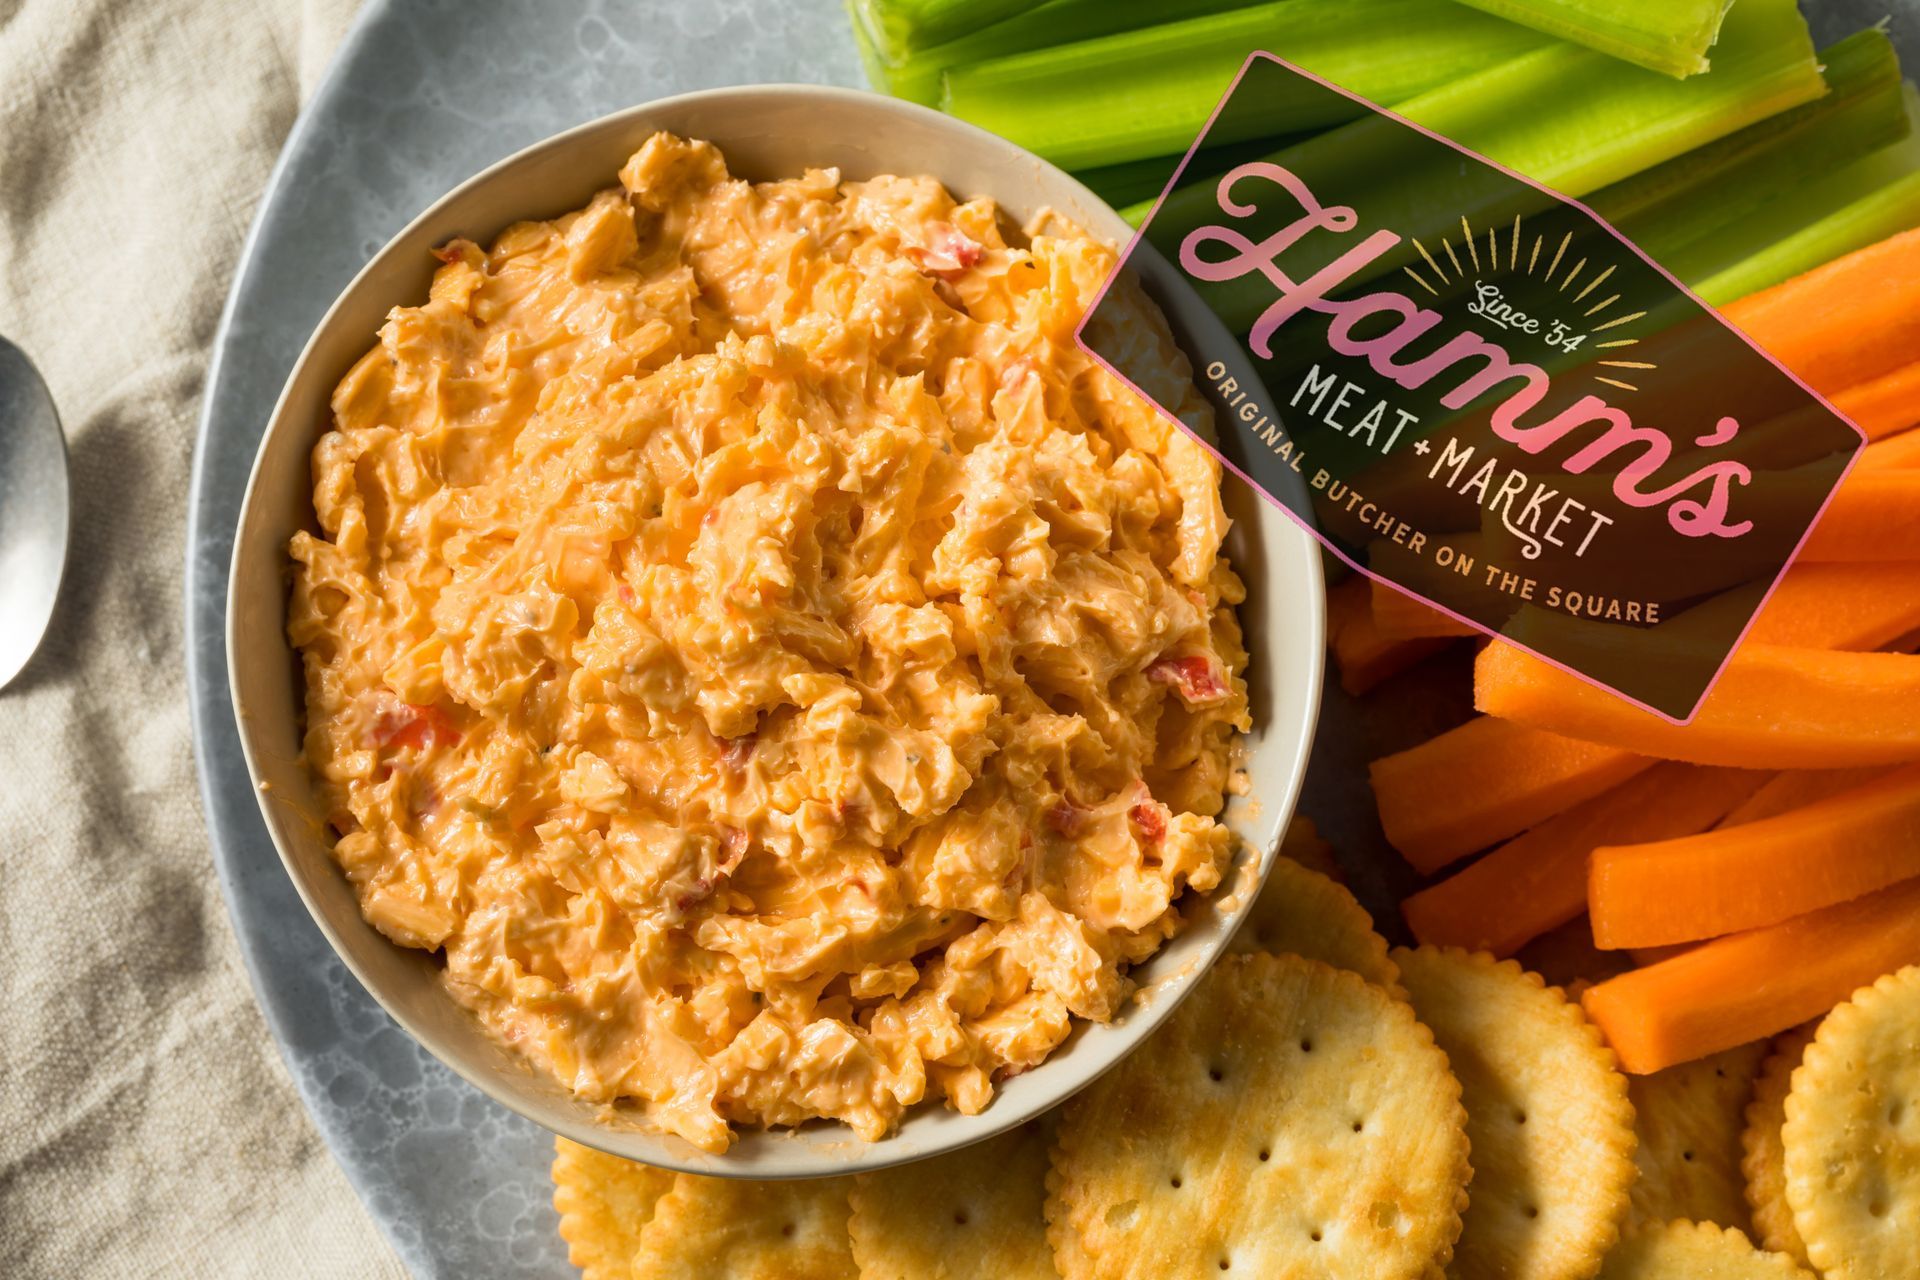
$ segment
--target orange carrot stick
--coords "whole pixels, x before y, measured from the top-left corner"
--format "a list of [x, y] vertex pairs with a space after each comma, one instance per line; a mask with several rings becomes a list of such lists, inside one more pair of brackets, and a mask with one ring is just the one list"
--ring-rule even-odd
[[1477, 629], [1377, 579], [1371, 582], [1370, 604], [1374, 623], [1382, 635], [1398, 639], [1471, 637], [1481, 634]]
[[1359, 574], [1328, 590], [1329, 621], [1328, 639], [1343, 689], [1356, 697], [1445, 647], [1447, 642], [1438, 638], [1400, 639], [1384, 635], [1373, 621], [1368, 580]]
[[1880, 440], [1920, 425], [1920, 362], [1914, 362], [1833, 393], [1829, 398], [1834, 407], [1857, 424], [1871, 440]]
[[1791, 770], [1777, 774], [1724, 817], [1718, 825], [1725, 828], [1774, 817], [1830, 798], [1889, 772], [1885, 767], [1872, 766], [1864, 768]]
[[1920, 431], [1908, 431], [1899, 435], [1870, 444], [1862, 453], [1855, 467], [1855, 474], [1872, 470], [1894, 470], [1920, 468]]
[[1664, 762], [1518, 836], [1447, 879], [1407, 898], [1401, 906], [1409, 927], [1421, 943], [1487, 950], [1508, 957], [1528, 942], [1579, 916], [1586, 909], [1589, 853], [1598, 846], [1659, 840], [1706, 830], [1747, 797], [1765, 780], [1765, 774]]
[[[1519, 832], [1598, 792], [1590, 787], [1627, 778], [1646, 765], [1630, 766], [1630, 753], [1582, 751], [1578, 745], [1537, 737], [1512, 724], [1499, 727], [1482, 719], [1374, 765], [1375, 790], [1390, 841], [1427, 874], [1468, 853]], [[1920, 563], [1794, 565], [1760, 613], [1747, 641], [1824, 648], [1875, 648], [1920, 627]], [[1468, 798], [1481, 795], [1490, 784], [1474, 769], [1474, 752], [1484, 753], [1485, 769], [1510, 771], [1488, 796], [1490, 803], [1509, 807], [1506, 822]]]
[[1677, 838], [1597, 848], [1591, 857], [1588, 898], [1596, 945], [1604, 949], [1659, 946], [1695, 941], [1771, 925], [1920, 875], [1920, 767], [1907, 767], [1807, 807], [1751, 823]]
[[1497, 640], [1482, 651], [1476, 663], [1475, 698], [1478, 710], [1547, 732], [1630, 752], [1697, 763], [1759, 769], [1830, 768], [1903, 763], [1920, 758], [1920, 655], [1855, 653], [1748, 644], [1736, 651], [1689, 725], [1675, 725]]
[[1514, 835], [1608, 789], [1653, 765], [1647, 758], [1483, 717], [1477, 718], [1411, 749], [1375, 760], [1369, 767], [1382, 825], [1390, 842], [1416, 869], [1428, 874], [1459, 858]]
[[[1537, 742], [1514, 726], [1498, 729], [1487, 726], [1469, 731], [1463, 728], [1392, 760], [1374, 773], [1388, 838], [1418, 867], [1429, 873], [1480, 846], [1462, 847], [1462, 841], [1483, 840], [1487, 845], [1557, 813], [1564, 797], [1580, 785], [1564, 770], [1619, 769], [1619, 776], [1631, 776], [1623, 753], [1603, 757], [1583, 756], [1561, 749], [1543, 756], [1530, 778], [1543, 792], [1530, 791], [1525, 779], [1514, 777], [1498, 799], [1531, 820], [1493, 836], [1485, 835], [1494, 819], [1478, 812], [1459, 816], [1464, 834], [1449, 833], [1446, 826], [1465, 788], [1483, 785], [1468, 779], [1467, 751], [1476, 745], [1495, 761], [1524, 758]], [[1747, 642], [1847, 649], [1875, 649], [1920, 627], [1920, 562], [1795, 564], [1756, 619]]]
[[1920, 961], [1920, 878], [1775, 925], [1715, 940], [1664, 961], [1602, 982], [1583, 993], [1582, 1004], [1630, 1073], [1645, 1074], [1769, 1036], [1818, 1016], [1876, 978]]
[[1920, 347], [1920, 228], [1888, 238], [1723, 308], [1725, 316], [1776, 359], [1822, 393], [1836, 392], [1875, 379], [1911, 363]]
[[1920, 559], [1920, 470], [1876, 469], [1851, 473], [1835, 493], [1799, 552], [1799, 561], [1891, 561]]
[[1795, 563], [1782, 577], [1775, 591], [1759, 612], [1744, 641], [1750, 643], [1855, 650], [1878, 649], [1920, 627], [1920, 560], [1910, 561], [1841, 563]]
[[1654, 947], [1634, 948], [1627, 951], [1634, 963], [1635, 967], [1645, 967], [1665, 961], [1693, 949], [1698, 944], [1688, 943]]

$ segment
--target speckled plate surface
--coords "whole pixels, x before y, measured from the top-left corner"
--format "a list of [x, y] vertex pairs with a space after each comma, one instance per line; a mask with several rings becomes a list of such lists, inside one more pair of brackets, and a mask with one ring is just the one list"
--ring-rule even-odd
[[[401, 1032], [347, 973], [310, 920], [275, 854], [250, 791], [229, 704], [223, 642], [227, 573], [239, 504], [261, 431], [297, 354], [326, 308], [366, 260], [412, 217], [459, 181], [537, 139], [637, 102], [704, 86], [775, 81], [861, 83], [839, 0], [370, 0], [326, 81], [295, 128], [263, 200], [218, 334], [194, 468], [187, 564], [188, 666], [204, 804], [230, 912], [262, 1008], [315, 1121], [374, 1217], [416, 1277], [572, 1277], [548, 1202], [549, 1137], [467, 1086]], [[1394, 682], [1371, 702], [1392, 714], [1366, 718], [1335, 690], [1329, 695], [1302, 806], [1350, 857], [1356, 890], [1377, 909], [1397, 898], [1405, 871], [1384, 854], [1366, 789], [1364, 760], [1415, 741], [1466, 712], [1464, 669], [1449, 679]], [[1896, 11], [1906, 19], [1894, 29], [1911, 70], [1920, 70], [1912, 0], [1813, 0], [1806, 6], [1824, 42]]]

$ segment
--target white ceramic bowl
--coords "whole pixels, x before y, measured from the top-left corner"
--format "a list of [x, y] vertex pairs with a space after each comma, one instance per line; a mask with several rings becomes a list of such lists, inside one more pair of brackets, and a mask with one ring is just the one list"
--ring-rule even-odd
[[[390, 307], [424, 301], [435, 262], [427, 251], [458, 234], [484, 243], [515, 220], [565, 213], [613, 183], [623, 160], [657, 129], [710, 140], [721, 147], [733, 172], [751, 178], [791, 177], [807, 166], [838, 166], [850, 180], [886, 173], [933, 174], [961, 197], [992, 195], [1020, 222], [1048, 205], [1120, 245], [1131, 229], [1076, 180], [998, 137], [922, 107], [855, 91], [807, 86], [770, 86], [698, 92], [632, 108], [534, 145], [464, 183], [407, 226], [368, 263], [326, 314], [295, 366], [262, 440], [240, 519], [231, 574], [227, 640], [233, 698], [251, 777], [279, 854], [315, 921], [348, 967], [397, 1022], [439, 1059], [495, 1100], [559, 1134], [624, 1157], [699, 1173], [760, 1177], [814, 1176], [871, 1169], [928, 1156], [990, 1136], [1053, 1106], [1111, 1066], [1158, 1024], [1221, 950], [1238, 918], [1221, 904], [1248, 900], [1263, 878], [1297, 796], [1319, 700], [1324, 617], [1319, 556], [1309, 535], [1234, 478], [1227, 478], [1226, 506], [1235, 523], [1228, 549], [1250, 589], [1242, 617], [1248, 637], [1256, 727], [1248, 745], [1253, 801], [1235, 801], [1227, 819], [1243, 839], [1238, 865], [1187, 930], [1137, 971], [1141, 990], [1112, 1024], [1083, 1027], [1044, 1064], [1005, 1083], [978, 1117], [923, 1104], [885, 1140], [866, 1144], [840, 1125], [814, 1124], [795, 1131], [747, 1132], [726, 1155], [715, 1156], [576, 1099], [485, 1034], [442, 988], [433, 956], [394, 945], [363, 920], [349, 886], [331, 858], [324, 809], [301, 757], [302, 688], [285, 632], [290, 536], [313, 525], [309, 453], [328, 419], [329, 392], [354, 361], [372, 345]], [[1164, 268], [1143, 270], [1144, 282], [1190, 350], [1197, 332], [1217, 351], [1218, 324]]]

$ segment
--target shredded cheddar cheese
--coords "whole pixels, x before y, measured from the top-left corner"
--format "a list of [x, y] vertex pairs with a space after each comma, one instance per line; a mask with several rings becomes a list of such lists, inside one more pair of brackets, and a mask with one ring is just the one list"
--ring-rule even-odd
[[[1231, 737], [1248, 726], [1236, 577], [1220, 552], [1226, 526], [1212, 457], [1084, 355], [1072, 336], [1115, 258], [1071, 226], [1017, 233], [987, 199], [958, 204], [931, 178], [842, 182], [833, 170], [758, 185], [732, 178], [714, 147], [660, 134], [584, 210], [507, 229], [490, 249], [452, 242], [424, 306], [398, 308], [333, 395], [334, 420], [312, 453], [318, 534], [297, 534], [290, 633], [305, 662], [308, 758], [333, 806], [337, 858], [371, 922], [399, 944], [444, 952], [447, 986], [484, 1024], [586, 1099], [639, 1106], [662, 1129], [719, 1152], [740, 1125], [792, 1125], [824, 1116], [876, 1138], [923, 1098], [975, 1113], [1005, 1075], [1038, 1065], [1080, 1019], [1109, 1020], [1130, 991], [1126, 971], [1181, 927], [1181, 894], [1215, 887], [1231, 855], [1221, 812]], [[1156, 313], [1144, 327], [1197, 421], [1205, 412]]]

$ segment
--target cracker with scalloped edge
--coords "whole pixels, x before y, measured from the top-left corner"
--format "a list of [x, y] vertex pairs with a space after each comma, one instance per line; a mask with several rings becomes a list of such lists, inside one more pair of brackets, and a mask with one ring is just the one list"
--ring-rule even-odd
[[1285, 858], [1275, 859], [1261, 892], [1228, 945], [1231, 953], [1265, 952], [1295, 954], [1355, 973], [1399, 996], [1399, 976], [1385, 940], [1375, 931], [1371, 916], [1346, 888], [1318, 872]]
[[1757, 1249], [1743, 1233], [1733, 1228], [1680, 1220], [1650, 1225], [1624, 1238], [1604, 1263], [1597, 1280], [1818, 1280], [1787, 1255]]
[[1320, 834], [1315, 823], [1304, 815], [1296, 814], [1291, 819], [1278, 847], [1280, 855], [1311, 870], [1317, 871], [1338, 883], [1344, 883], [1345, 873], [1336, 856], [1333, 845]]
[[632, 1271], [633, 1280], [857, 1280], [859, 1273], [851, 1252], [848, 1223], [850, 1178], [766, 1181], [711, 1177], [679, 1173], [640, 1233]]
[[1431, 1035], [1405, 1003], [1354, 974], [1294, 955], [1254, 954], [1224, 957], [1153, 1036], [1068, 1105], [1060, 1121], [1048, 1184], [1047, 1216], [1056, 1259], [1070, 1280], [1101, 1280], [1203, 1273], [1253, 1277], [1364, 1276], [1371, 1280], [1416, 1280], [1450, 1259], [1471, 1174], [1459, 1089]]
[[1043, 1214], [1050, 1134], [1045, 1121], [1031, 1121], [1008, 1132], [945, 1155], [856, 1176], [851, 1198], [851, 1246], [863, 1280], [1057, 1280]]
[[1638, 1179], [1633, 1187], [1628, 1229], [1680, 1219], [1748, 1230], [1749, 1220], [1742, 1169], [1745, 1110], [1768, 1043], [1760, 1041], [1648, 1075], [1629, 1077], [1630, 1097], [1636, 1112]]
[[674, 1175], [668, 1171], [615, 1157], [556, 1136], [551, 1176], [554, 1182], [553, 1206], [560, 1217], [559, 1234], [569, 1247], [569, 1261], [582, 1271], [583, 1280], [630, 1280], [641, 1228], [653, 1217], [657, 1202], [672, 1187]]
[[1766, 1249], [1789, 1254], [1805, 1266], [1808, 1262], [1805, 1246], [1798, 1233], [1786, 1195], [1782, 1132], [1792, 1075], [1802, 1061], [1806, 1046], [1813, 1040], [1817, 1024], [1809, 1024], [1777, 1035], [1755, 1081], [1753, 1096], [1745, 1112], [1746, 1126], [1742, 1136], [1743, 1154], [1742, 1168], [1755, 1231]]
[[[1058, 1276], [1071, 1280], [1081, 1280], [1096, 1274], [1094, 1260], [1086, 1253], [1076, 1232], [1056, 1222], [1049, 1216], [1047, 1220], [1048, 1236], [1053, 1264]], [[1051, 1195], [1056, 1176], [1050, 1167], [1048, 1189]]]
[[1626, 1077], [1579, 1006], [1516, 963], [1458, 949], [1424, 946], [1392, 952], [1416, 1015], [1432, 1032], [1461, 1086], [1474, 1172], [1469, 1203], [1454, 1254], [1453, 1275], [1511, 1280], [1588, 1280], [1619, 1236], [1636, 1171], [1634, 1121]]
[[1862, 989], [1827, 1015], [1792, 1078], [1782, 1133], [1787, 1196], [1810, 1261], [1829, 1280], [1877, 1280], [1920, 1276], [1920, 966], [1911, 966]]

